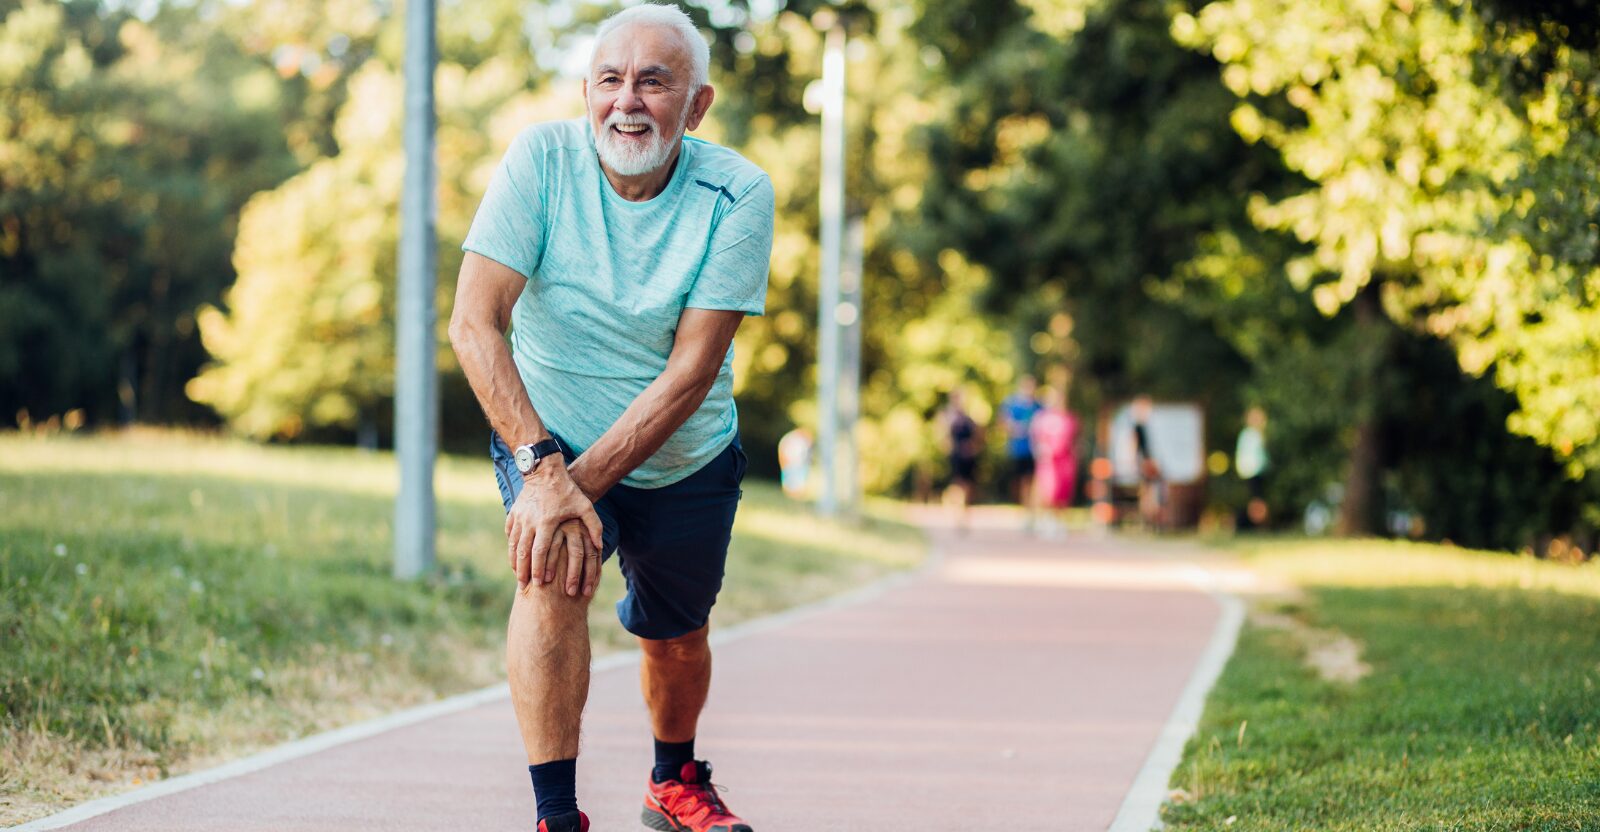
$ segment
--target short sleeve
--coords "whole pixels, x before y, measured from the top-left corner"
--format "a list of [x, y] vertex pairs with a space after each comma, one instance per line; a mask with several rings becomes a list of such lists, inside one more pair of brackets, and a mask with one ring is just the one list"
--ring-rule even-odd
[[542, 188], [543, 180], [542, 162], [533, 130], [525, 130], [517, 136], [498, 165], [476, 214], [462, 247], [514, 269], [526, 278], [531, 277], [538, 267], [544, 246], [546, 217]]
[[770, 180], [763, 174], [739, 196], [713, 232], [706, 259], [686, 299], [685, 305], [692, 308], [739, 311], [752, 315], [764, 314], [772, 244], [775, 196]]

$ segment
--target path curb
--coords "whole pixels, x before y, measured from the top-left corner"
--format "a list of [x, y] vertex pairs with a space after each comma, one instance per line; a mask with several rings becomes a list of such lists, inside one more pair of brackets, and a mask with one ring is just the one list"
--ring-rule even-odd
[[1191, 566], [1188, 577], [1195, 585], [1208, 593], [1221, 606], [1221, 616], [1205, 649], [1107, 832], [1146, 832], [1161, 828], [1160, 809], [1166, 800], [1171, 777], [1180, 761], [1185, 744], [1197, 729], [1207, 696], [1233, 652], [1245, 618], [1245, 603], [1236, 596], [1223, 590], [1213, 574], [1199, 566]]

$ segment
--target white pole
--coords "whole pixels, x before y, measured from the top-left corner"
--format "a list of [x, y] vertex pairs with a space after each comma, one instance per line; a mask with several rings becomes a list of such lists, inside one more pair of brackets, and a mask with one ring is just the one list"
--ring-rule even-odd
[[839, 334], [836, 311], [839, 303], [839, 284], [844, 197], [844, 166], [845, 34], [842, 22], [834, 19], [826, 34], [822, 79], [823, 101], [821, 132], [820, 247], [818, 383], [818, 443], [822, 481], [817, 510], [824, 516], [836, 515], [838, 507], [838, 417]]
[[394, 575], [401, 579], [413, 579], [433, 569], [435, 542], [434, 466], [437, 444], [438, 407], [434, 300], [436, 275], [434, 135], [434, 0], [407, 0], [406, 19], [404, 142], [406, 158], [401, 209], [402, 231], [399, 244], [395, 426], [395, 441], [400, 470], [400, 486], [395, 508], [394, 537]]
[[839, 390], [840, 436], [843, 443], [841, 501], [845, 515], [854, 516], [859, 513], [861, 496], [859, 447], [856, 431], [860, 413], [860, 396], [863, 262], [864, 254], [864, 221], [858, 215], [849, 221], [844, 237], [844, 247], [840, 277], [840, 300], [836, 308], [835, 319], [841, 331]]

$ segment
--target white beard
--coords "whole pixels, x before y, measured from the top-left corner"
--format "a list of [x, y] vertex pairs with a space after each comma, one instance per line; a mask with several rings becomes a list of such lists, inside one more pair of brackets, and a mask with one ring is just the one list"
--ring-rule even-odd
[[[666, 164], [677, 142], [683, 134], [690, 108], [686, 106], [671, 136], [663, 135], [659, 124], [649, 117], [642, 115], [625, 115], [613, 111], [595, 134], [596, 148], [601, 161], [619, 176], [635, 176], [651, 172]], [[646, 124], [651, 128], [648, 141], [642, 144], [617, 135], [610, 127], [619, 124]]]

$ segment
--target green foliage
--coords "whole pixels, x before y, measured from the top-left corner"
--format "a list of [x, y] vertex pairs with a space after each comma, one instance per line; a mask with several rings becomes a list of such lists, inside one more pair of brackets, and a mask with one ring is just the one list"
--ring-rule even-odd
[[[794, 1], [757, 16], [744, 2], [688, 10], [710, 36], [718, 100], [701, 135], [736, 147], [774, 176], [779, 210], [767, 316], [746, 321], [734, 347], [742, 425], [756, 471], [771, 470], [775, 440], [796, 423], [815, 423], [818, 128], [804, 95], [820, 71], [821, 43], [811, 15], [825, 8], [850, 27], [848, 209], [865, 227], [863, 478], [873, 490], [895, 489], [938, 468], [929, 414], [946, 391], [963, 385], [981, 418], [1023, 371], [1071, 384], [1071, 403], [1085, 416], [1138, 391], [1205, 405], [1209, 448], [1229, 449], [1248, 403], [1268, 408], [1272, 503], [1287, 520], [1336, 482], [1366, 482], [1390, 507], [1422, 511], [1429, 534], [1511, 547], [1600, 523], [1600, 483], [1584, 475], [1600, 445], [1597, 285], [1600, 129], [1595, 26], [1577, 0], [1540, 7], [1493, 2], [1038, 0], [921, 3]], [[402, 30], [394, 9], [362, 0], [163, 6], [147, 21], [111, 7], [0, 0], [0, 99], [0, 413], [86, 410], [89, 420], [222, 418], [247, 436], [340, 439], [387, 436], [390, 416]], [[575, 89], [547, 83], [562, 55], [612, 6], [530, 7], [518, 0], [491, 0], [440, 15], [439, 313], [448, 316], [461, 239], [500, 152], [526, 123], [581, 113]], [[482, 421], [448, 349], [440, 349], [446, 444], [480, 446]], [[1440, 364], [1433, 339], [1448, 342], [1460, 370]], [[1563, 472], [1505, 428], [1550, 448]], [[1459, 420], [1446, 442], [1434, 434], [1439, 420]], [[1387, 316], [1351, 311], [1359, 296]]]
[[178, 391], [202, 355], [195, 331], [194, 308], [229, 284], [231, 231], [238, 207], [251, 192], [279, 181], [294, 169], [280, 124], [289, 104], [269, 70], [186, 9], [165, 10], [149, 23], [82, 3], [29, 2], [0, 4], [0, 220], [0, 410], [9, 418], [23, 408], [40, 417], [81, 407], [93, 421], [124, 417], [179, 419], [197, 415]]
[[[226, 297], [227, 313], [211, 306], [201, 311], [200, 325], [214, 363], [190, 383], [189, 395], [216, 408], [236, 431], [259, 437], [294, 437], [312, 429], [373, 427], [385, 423], [392, 394], [394, 299], [400, 192], [404, 169], [401, 126], [402, 80], [397, 72], [373, 61], [351, 80], [351, 97], [342, 109], [334, 134], [343, 152], [318, 162], [278, 188], [255, 198], [244, 211], [234, 258], [240, 277]], [[455, 365], [443, 335], [461, 259], [460, 247], [480, 193], [502, 149], [538, 104], [515, 67], [493, 58], [471, 69], [455, 64], [441, 65], [437, 80], [440, 158], [438, 295], [441, 368], [449, 372]], [[476, 409], [458, 377], [445, 411], [473, 415]]]
[[[1169, 38], [1167, 4], [1145, 0], [1098, 3], [1039, 3], [994, 10], [993, 19], [1012, 21], [1006, 28], [969, 25], [954, 10], [925, 14], [919, 24], [929, 43], [945, 49], [944, 71], [951, 85], [949, 113], [924, 134], [933, 171], [917, 218], [938, 245], [954, 245], [994, 275], [985, 297], [988, 310], [1011, 314], [1031, 337], [1019, 363], [1030, 371], [1065, 362], [1074, 372], [1073, 403], [1090, 412], [1137, 392], [1205, 400], [1221, 413], [1237, 410], [1237, 391], [1248, 370], [1211, 323], [1160, 288], [1195, 253], [1200, 236], [1243, 212], [1243, 192], [1272, 185], [1280, 171], [1272, 155], [1248, 147], [1220, 125], [1232, 98], [1216, 79], [1210, 60], [1177, 47]], [[1229, 422], [1214, 420], [1213, 444], [1222, 444]], [[957, 24], [949, 33], [932, 27]]]
[[[893, 4], [852, 9], [846, 126], [851, 156], [845, 171], [851, 212], [862, 219], [867, 280], [862, 301], [862, 420], [858, 428], [862, 482], [873, 491], [899, 490], [939, 456], [930, 417], [948, 390], [964, 386], [981, 423], [1014, 375], [1004, 324], [978, 313], [988, 273], [945, 246], [926, 248], [926, 259], [908, 251], [930, 237], [914, 218], [930, 174], [917, 130], [939, 114], [924, 98], [929, 84], [912, 16]], [[754, 448], [772, 448], [793, 424], [816, 424], [814, 361], [818, 283], [818, 183], [822, 179], [817, 122], [777, 114], [760, 116], [741, 151], [770, 174], [779, 199], [767, 317], [746, 320], [736, 343], [741, 428]], [[821, 38], [801, 14], [787, 13], [750, 25], [755, 54], [785, 54], [784, 65], [807, 69], [785, 79], [726, 74], [728, 98], [770, 83], [791, 83], [801, 89], [821, 68]], [[739, 134], [739, 109], [722, 116], [713, 108], [719, 130]]]
[[[1377, 528], [1383, 508], [1421, 511], [1427, 535], [1511, 548], [1529, 545], [1546, 533], [1587, 525], [1573, 505], [1597, 503], [1594, 484], [1569, 481], [1545, 453], [1506, 433], [1506, 416], [1532, 412], [1455, 368], [1438, 363], [1436, 339], [1451, 334], [1399, 314], [1394, 323], [1345, 305], [1365, 291], [1369, 312], [1419, 294], [1418, 274], [1378, 260], [1362, 280], [1309, 287], [1303, 273], [1327, 248], [1302, 232], [1308, 224], [1341, 222], [1337, 233], [1362, 233], [1352, 198], [1388, 222], [1404, 210], [1392, 198], [1351, 185], [1316, 190], [1327, 149], [1261, 140], [1265, 126], [1295, 137], [1339, 118], [1387, 137], [1360, 146], [1361, 152], [1387, 153], [1419, 133], [1423, 112], [1383, 123], [1378, 108], [1392, 76], [1420, 81], [1415, 69], [1386, 69], [1347, 95], [1365, 115], [1357, 119], [1336, 100], [1308, 114], [1305, 72], [1317, 74], [1324, 52], [1349, 47], [1342, 42], [1303, 48], [1304, 29], [1320, 25], [1287, 0], [1272, 14], [1241, 4], [1252, 34], [1266, 44], [1242, 66], [1230, 62], [1245, 49], [1236, 39], [1201, 55], [1179, 43], [1222, 12], [1217, 6], [1119, 0], [1036, 0], [999, 9], [981, 26], [947, 3], [919, 18], [916, 31], [945, 54], [946, 112], [924, 131], [932, 170], [919, 211], [919, 232], [906, 234], [905, 245], [925, 255], [951, 244], [993, 275], [984, 300], [1029, 342], [1019, 363], [1034, 370], [1065, 363], [1075, 376], [1073, 402], [1087, 412], [1136, 392], [1201, 401], [1207, 407], [1209, 447], [1230, 449], [1246, 404], [1261, 404], [1270, 415], [1268, 501], [1289, 521], [1310, 501], [1366, 492], [1372, 499], [1350, 504], [1351, 529]], [[1466, 181], [1494, 170], [1482, 135], [1470, 142], [1456, 135], [1448, 181], [1436, 188], [1441, 202], [1462, 201]], [[1291, 87], [1249, 86], [1264, 50]], [[1499, 103], [1495, 89], [1474, 89], [1469, 101], [1491, 113]], [[1577, 372], [1560, 360], [1530, 360], [1522, 371]], [[1583, 233], [1561, 238], [1572, 257], [1592, 255]], [[1437, 74], [1463, 68], [1468, 85], [1474, 64], [1449, 63], [1436, 48]], [[1543, 394], [1579, 397], [1581, 385], [1550, 382]], [[1441, 18], [1405, 48], [1451, 31]], [[1281, 221], [1264, 221], [1274, 211], [1292, 211]], [[1309, 192], [1332, 204], [1303, 203]], [[1541, 91], [1548, 78], [1529, 70]], [[1214, 493], [1229, 500], [1226, 480]]]
[[[1558, 451], [1576, 474], [1600, 462], [1600, 322], [1594, 301], [1600, 282], [1595, 262], [1593, 167], [1596, 128], [1595, 59], [1592, 52], [1548, 35], [1538, 24], [1487, 23], [1473, 5], [1457, 0], [1396, 4], [1336, 0], [1238, 3], [1226, 0], [1174, 20], [1176, 36], [1223, 61], [1225, 82], [1242, 100], [1231, 118], [1242, 137], [1278, 148], [1285, 162], [1314, 184], [1293, 197], [1257, 199], [1251, 212], [1258, 226], [1292, 231], [1312, 249], [1290, 264], [1290, 274], [1328, 312], [1349, 301], [1377, 275], [1384, 275], [1384, 304], [1397, 321], [1452, 340], [1467, 371], [1489, 373], [1519, 399], [1507, 425]], [[1298, 111], [1292, 121], [1267, 115], [1254, 103], [1259, 96], [1281, 95]]]
[[[221, 304], [202, 308], [198, 319], [212, 362], [188, 385], [189, 396], [216, 409], [236, 432], [260, 438], [387, 433], [392, 407], [396, 257], [399, 228], [399, 199], [404, 170], [402, 121], [404, 98], [400, 67], [401, 17], [372, 21], [373, 58], [350, 78], [330, 136], [337, 153], [316, 159], [301, 174], [250, 201], [243, 213], [233, 259], [240, 276]], [[440, 61], [436, 74], [438, 187], [438, 366], [444, 374], [444, 428], [463, 447], [481, 445], [482, 421], [444, 336], [461, 259], [460, 245], [495, 164], [517, 131], [532, 121], [581, 113], [581, 102], [567, 89], [568, 101], [535, 95], [548, 72], [534, 64], [520, 3], [481, 3], [470, 16], [444, 18], [439, 36]]]

